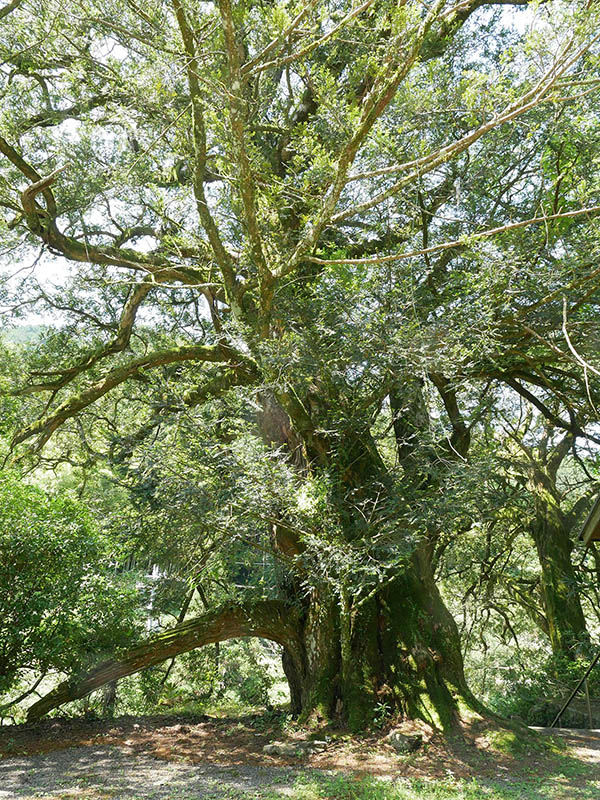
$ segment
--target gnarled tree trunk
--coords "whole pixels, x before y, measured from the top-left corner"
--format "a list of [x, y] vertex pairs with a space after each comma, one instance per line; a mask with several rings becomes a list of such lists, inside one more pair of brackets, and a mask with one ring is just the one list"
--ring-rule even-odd
[[197, 647], [231, 638], [255, 636], [275, 641], [284, 646], [283, 665], [290, 687], [292, 710], [304, 717], [316, 714], [326, 718], [341, 714], [355, 730], [371, 721], [377, 703], [386, 703], [390, 709], [400, 709], [409, 716], [422, 718], [446, 730], [457, 722], [461, 706], [479, 707], [466, 686], [456, 626], [441, 600], [424, 553], [414, 555], [410, 568], [378, 592], [353, 615], [349, 639], [349, 661], [344, 669], [340, 606], [334, 599], [315, 592], [304, 610], [276, 601], [221, 608], [176, 626], [60, 685], [29, 708], [28, 720], [37, 719], [63, 704], [81, 698], [110, 683]]
[[[255, 636], [270, 639], [284, 646], [283, 666], [289, 682], [292, 710], [303, 716], [342, 717], [353, 730], [368, 725], [381, 703], [410, 717], [418, 717], [446, 730], [455, 726], [464, 707], [481, 710], [465, 682], [457, 625], [443, 603], [434, 580], [428, 541], [421, 542], [394, 575], [390, 570], [381, 586], [353, 581], [351, 553], [357, 541], [368, 542], [377, 531], [378, 511], [368, 523], [359, 507], [375, 510], [385, 494], [392, 502], [383, 515], [394, 508], [395, 489], [366, 426], [339, 425], [337, 439], [328, 439], [326, 424], [318, 427], [294, 406], [294, 400], [288, 403], [293, 430], [285, 413], [274, 413], [267, 399], [262, 427], [267, 440], [287, 444], [299, 468], [322, 473], [332, 489], [329, 499], [340, 520], [341, 550], [348, 549], [348, 574], [321, 580], [317, 574], [318, 566], [298, 532], [284, 521], [272, 524], [272, 544], [291, 567], [287, 581], [281, 588], [289, 602], [268, 601], [217, 610], [176, 626], [112, 660], [106, 661], [75, 681], [67, 681], [31, 707], [28, 718], [36, 718], [63, 703], [83, 697], [102, 685], [197, 647], [234, 637]], [[405, 534], [399, 520], [398, 538]]]
[[548, 466], [533, 468], [529, 483], [533, 491], [535, 516], [530, 527], [530, 533], [536, 547], [541, 569], [541, 589], [544, 614], [548, 624], [548, 632], [553, 652], [569, 659], [576, 659], [589, 645], [589, 636], [571, 556], [573, 545], [571, 534], [576, 518], [572, 512], [565, 513], [560, 505], [561, 497], [556, 484], [558, 467], [567, 450], [570, 439], [566, 437], [555, 449], [554, 464], [551, 459]]
[[571, 558], [571, 553], [573, 545], [568, 528], [558, 519], [541, 518], [535, 521], [531, 528], [531, 534], [536, 546], [541, 568], [541, 588], [544, 611], [548, 626], [548, 632], [553, 652], [571, 659], [576, 658], [589, 644], [589, 635], [580, 599], [578, 586]]

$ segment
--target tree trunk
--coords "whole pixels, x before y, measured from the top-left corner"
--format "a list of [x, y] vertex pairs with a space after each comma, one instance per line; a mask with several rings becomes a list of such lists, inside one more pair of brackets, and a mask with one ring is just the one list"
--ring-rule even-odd
[[305, 717], [315, 716], [327, 719], [340, 714], [352, 729], [360, 729], [370, 722], [378, 704], [386, 703], [391, 710], [400, 710], [408, 716], [421, 718], [446, 731], [456, 725], [462, 708], [480, 709], [465, 684], [457, 629], [436, 588], [425, 551], [418, 551], [406, 571], [357, 608], [349, 608], [351, 623], [348, 640], [343, 646], [350, 649], [346, 669], [342, 670], [342, 646], [340, 605], [332, 598], [314, 592], [303, 614], [292, 606], [274, 601], [217, 610], [179, 625], [98, 666], [75, 680], [66, 681], [30, 707], [27, 720], [37, 719], [62, 704], [84, 697], [96, 689], [194, 648], [230, 638], [256, 636], [273, 640], [284, 646], [283, 665], [290, 687], [292, 711]]
[[[461, 713], [466, 707], [479, 712], [483, 710], [466, 685], [457, 626], [442, 601], [434, 581], [426, 553], [419, 549], [406, 571], [357, 608], [350, 607], [351, 626], [349, 642], [345, 642], [343, 630], [345, 610], [339, 605], [313, 602], [311, 614], [315, 621], [305, 626], [304, 635], [307, 658], [307, 676], [302, 695], [302, 717], [315, 713], [326, 718], [341, 714], [352, 730], [361, 729], [370, 723], [378, 705], [386, 704], [391, 711], [399, 711], [411, 718], [420, 718], [443, 730], [451, 730], [459, 721]], [[349, 647], [349, 657], [344, 665], [344, 647]]]
[[543, 609], [548, 625], [548, 632], [553, 652], [573, 660], [590, 646], [589, 636], [580, 600], [579, 591], [571, 559], [573, 545], [570, 534], [574, 520], [571, 514], [565, 514], [561, 508], [561, 495], [557, 487], [557, 470], [567, 450], [570, 439], [566, 437], [556, 448], [552, 457], [544, 468], [531, 466], [530, 485], [534, 499], [535, 516], [530, 527], [530, 533], [535, 544], [541, 569], [541, 585]]
[[[402, 567], [381, 586], [353, 582], [352, 551], [360, 561], [363, 546], [378, 530], [377, 516], [394, 514], [395, 486], [387, 474], [366, 426], [357, 431], [350, 423], [335, 440], [307, 426], [303, 438], [311, 469], [320, 471], [319, 458], [325, 465], [324, 480], [329, 481], [331, 506], [338, 512], [342, 542], [340, 552], [348, 549], [346, 572], [318, 581], [318, 566], [296, 530], [282, 523], [273, 524], [272, 543], [292, 567], [289, 577], [280, 588], [288, 598], [288, 604], [274, 601], [223, 609], [192, 619], [97, 667], [74, 682], [66, 682], [31, 707], [28, 719], [39, 717], [58, 705], [82, 697], [110, 681], [133, 673], [188, 650], [228, 638], [256, 636], [278, 641], [284, 648], [283, 665], [289, 683], [292, 711], [306, 718], [313, 716], [329, 719], [339, 715], [354, 730], [368, 726], [381, 703], [412, 718], [421, 718], [444, 730], [454, 728], [464, 707], [482, 710], [466, 686], [457, 627], [443, 603], [434, 580], [428, 543], [421, 543]], [[289, 442], [291, 434], [278, 415], [264, 413], [271, 423], [269, 440]], [[380, 499], [389, 493], [390, 506]], [[307, 595], [306, 582], [314, 584]]]
[[581, 605], [578, 587], [571, 559], [572, 543], [569, 530], [562, 524], [560, 519], [550, 519], [546, 516], [535, 521], [531, 528], [531, 534], [536, 546], [541, 568], [541, 586], [544, 609], [552, 649], [555, 654], [574, 659], [589, 647], [589, 637], [585, 618]]
[[115, 680], [107, 684], [103, 687], [102, 710], [102, 716], [107, 717], [113, 717], [117, 698], [117, 681]]

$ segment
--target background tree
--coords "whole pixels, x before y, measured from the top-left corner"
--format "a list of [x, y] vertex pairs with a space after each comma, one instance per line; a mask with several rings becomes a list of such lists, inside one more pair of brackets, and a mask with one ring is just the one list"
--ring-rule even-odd
[[29, 676], [29, 688], [20, 698], [34, 690], [49, 673], [73, 673], [84, 669], [120, 644], [128, 643], [137, 635], [138, 601], [135, 582], [115, 570], [115, 559], [119, 558], [113, 544], [97, 529], [83, 505], [65, 497], [51, 496], [34, 487], [25, 484], [15, 475], [4, 472], [0, 477], [0, 608], [2, 621], [0, 627], [0, 693], [7, 699], [4, 707], [17, 702], [12, 689]]

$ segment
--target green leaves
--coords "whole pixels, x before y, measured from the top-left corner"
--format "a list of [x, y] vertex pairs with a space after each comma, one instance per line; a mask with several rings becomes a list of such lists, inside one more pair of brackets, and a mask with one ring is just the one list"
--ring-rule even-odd
[[135, 605], [137, 601], [135, 586], [117, 572], [120, 553], [92, 521], [89, 511], [81, 504], [64, 495], [54, 496], [22, 481], [15, 473], [0, 472], [0, 648], [3, 669], [0, 692], [7, 693], [24, 670], [70, 672], [85, 664], [98, 653], [124, 638], [129, 639], [135, 631]]

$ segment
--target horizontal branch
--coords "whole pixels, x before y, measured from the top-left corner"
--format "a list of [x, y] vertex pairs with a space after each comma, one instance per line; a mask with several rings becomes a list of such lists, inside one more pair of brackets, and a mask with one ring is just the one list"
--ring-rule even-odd
[[219, 343], [213, 346], [194, 345], [162, 350], [138, 357], [112, 370], [79, 394], [72, 396], [50, 414], [38, 420], [25, 428], [16, 435], [12, 443], [12, 447], [34, 436], [38, 436], [38, 448], [42, 447], [50, 437], [64, 422], [92, 404], [119, 385], [132, 378], [140, 376], [144, 370], [174, 363], [190, 361], [199, 362], [230, 362], [232, 368], [242, 364], [246, 368], [254, 362], [225, 343]]
[[230, 605], [202, 615], [180, 624], [158, 635], [112, 659], [103, 662], [76, 680], [65, 681], [30, 707], [27, 716], [28, 721], [38, 719], [65, 703], [85, 697], [93, 691], [109, 683], [140, 671], [178, 655], [205, 645], [234, 638], [251, 636], [269, 639], [282, 645], [301, 659], [301, 648], [297, 615], [291, 607], [279, 601], [272, 600], [250, 604]]
[[44, 390], [56, 392], [65, 386], [80, 374], [89, 369], [101, 360], [125, 350], [129, 344], [137, 312], [139, 307], [154, 285], [151, 281], [147, 280], [135, 286], [123, 309], [116, 334], [112, 340], [105, 345], [90, 352], [76, 364], [70, 367], [51, 371], [39, 371], [31, 373], [34, 375], [57, 376], [55, 379], [35, 384], [30, 384], [12, 393], [16, 395], [24, 395], [33, 394]]
[[593, 206], [573, 211], [535, 217], [525, 220], [500, 226], [471, 234], [467, 234], [459, 239], [418, 250], [384, 256], [366, 258], [322, 259], [315, 257], [306, 257], [306, 261], [322, 265], [331, 265], [376, 264], [397, 261], [434, 253], [453, 248], [468, 246], [470, 242], [488, 238], [506, 232], [544, 222], [560, 219], [573, 218], [584, 215], [592, 216], [600, 212], [600, 206]]

